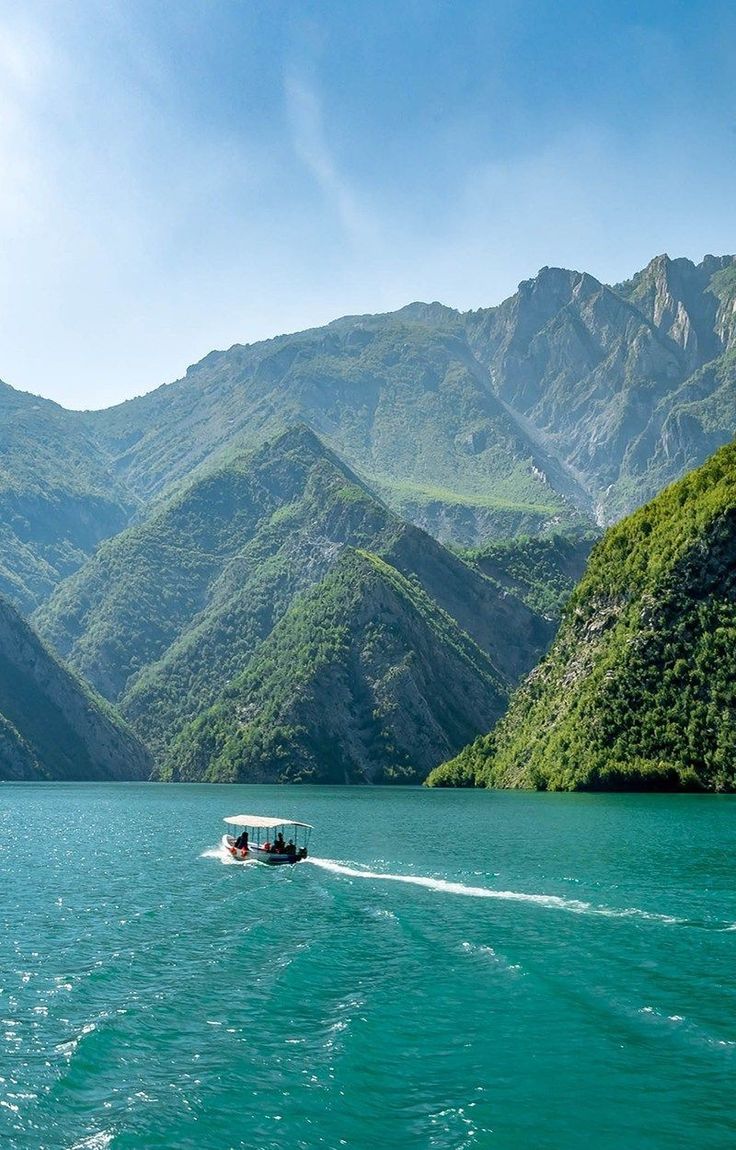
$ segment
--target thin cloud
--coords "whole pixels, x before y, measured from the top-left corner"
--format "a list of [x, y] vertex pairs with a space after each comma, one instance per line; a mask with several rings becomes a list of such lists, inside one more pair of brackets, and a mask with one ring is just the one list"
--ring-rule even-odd
[[290, 71], [283, 82], [294, 151], [314, 177], [328, 203], [336, 212], [345, 233], [355, 247], [369, 247], [375, 242], [379, 230], [376, 223], [339, 169], [328, 143], [325, 129], [322, 102], [314, 84], [309, 81], [304, 74]]

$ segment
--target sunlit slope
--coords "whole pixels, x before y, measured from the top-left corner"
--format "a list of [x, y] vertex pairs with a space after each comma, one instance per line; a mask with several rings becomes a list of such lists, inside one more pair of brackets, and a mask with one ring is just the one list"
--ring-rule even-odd
[[600, 535], [599, 531], [589, 530], [563, 535], [556, 533], [539, 537], [520, 536], [512, 539], [490, 541], [480, 548], [463, 552], [465, 560], [485, 575], [509, 590], [534, 610], [551, 619], [558, 620], [566, 603], [583, 574], [594, 543]]
[[610, 523], [657, 494], [665, 485], [701, 463], [718, 447], [730, 441], [736, 428], [736, 258], [708, 256], [700, 263], [658, 255], [629, 282], [609, 288], [588, 274], [547, 267], [498, 307], [467, 314], [468, 339], [477, 358], [486, 366], [499, 399], [579, 480], [595, 503], [599, 520]]
[[0, 598], [0, 779], [139, 779], [149, 777], [153, 762], [141, 743], [107, 704], [95, 696], [52, 655], [6, 599]]
[[308, 423], [401, 515], [427, 528], [438, 537], [470, 545], [491, 536], [537, 532], [596, 516], [606, 523], [631, 510], [732, 438], [735, 414], [736, 266], [733, 257], [707, 257], [699, 264], [660, 255], [627, 283], [609, 288], [587, 273], [546, 267], [499, 306], [461, 314], [439, 304], [412, 304], [391, 314], [345, 317], [322, 328], [213, 353], [188, 370], [187, 377], [141, 398], [86, 418], [134, 492], [147, 499], [237, 438], [254, 443], [299, 419]]
[[257, 653], [245, 674], [231, 682], [216, 705], [184, 729], [169, 750], [162, 772], [164, 778], [234, 782], [418, 782], [451, 748], [460, 746], [483, 718], [499, 716], [506, 702], [506, 687], [487, 656], [418, 585], [376, 555], [349, 549], [320, 584], [296, 600]]
[[551, 625], [517, 599], [415, 526], [404, 523], [362, 485], [352, 472], [305, 427], [297, 427], [250, 453], [236, 453], [180, 491], [147, 520], [105, 544], [81, 570], [64, 584], [35, 618], [43, 634], [122, 711], [160, 757], [182, 727], [217, 700], [228, 683], [243, 672], [297, 596], [315, 586], [336, 566], [345, 547], [364, 549], [381, 556], [453, 620], [492, 662], [506, 690], [528, 671], [552, 638]]
[[324, 327], [210, 355], [189, 370], [185, 379], [106, 412], [89, 414], [89, 426], [104, 439], [131, 488], [147, 500], [235, 439], [254, 445], [300, 420], [306, 422], [397, 511], [444, 538], [476, 539], [479, 535], [535, 531], [551, 520], [575, 521], [591, 502], [574, 478], [531, 438], [495, 395], [486, 370], [469, 348], [462, 315], [440, 305], [413, 305], [393, 314], [344, 318]]
[[609, 532], [593, 551], [584, 577], [571, 600], [559, 634], [548, 655], [514, 695], [508, 713], [491, 734], [480, 739], [429, 778], [435, 784], [469, 783], [503, 787], [572, 788], [700, 788], [723, 791], [736, 789], [736, 446], [730, 445]]

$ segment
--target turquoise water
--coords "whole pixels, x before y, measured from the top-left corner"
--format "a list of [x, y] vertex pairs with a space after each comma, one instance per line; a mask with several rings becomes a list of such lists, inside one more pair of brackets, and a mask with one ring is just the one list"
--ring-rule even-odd
[[[736, 1069], [736, 806], [733, 799], [702, 796], [583, 796], [369, 789], [56, 784], [0, 786], [0, 1145], [5, 1150], [105, 1150], [355, 1147], [454, 1150], [465, 1147], [606, 1148], [734, 1147], [734, 1073]], [[216, 850], [224, 815], [242, 810], [289, 815], [314, 823], [313, 859], [292, 869], [226, 864]]]

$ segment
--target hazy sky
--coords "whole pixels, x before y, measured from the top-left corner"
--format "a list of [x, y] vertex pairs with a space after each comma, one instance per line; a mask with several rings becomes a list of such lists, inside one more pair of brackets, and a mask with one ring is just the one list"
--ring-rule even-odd
[[661, 251], [693, 257], [736, 250], [736, 5], [730, 0], [648, 2], [620, 0], [318, 0], [0, 0], [0, 379], [75, 407], [101, 407], [174, 379], [209, 350], [326, 322], [340, 314], [388, 310], [415, 299], [439, 300], [464, 309], [497, 303], [545, 264], [582, 268], [610, 282], [624, 278]]

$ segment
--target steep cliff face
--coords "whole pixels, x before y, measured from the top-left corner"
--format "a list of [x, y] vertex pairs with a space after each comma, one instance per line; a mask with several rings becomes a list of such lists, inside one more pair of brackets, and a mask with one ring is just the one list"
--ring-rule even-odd
[[348, 549], [332, 572], [313, 590], [298, 598], [259, 650], [248, 670], [228, 686], [219, 702], [183, 730], [171, 748], [162, 769], [164, 778], [218, 781], [417, 782], [452, 748], [458, 748], [483, 716], [499, 716], [505, 703], [505, 686], [487, 656], [417, 585], [377, 556]]
[[7, 601], [0, 599], [0, 779], [139, 779], [149, 777], [152, 767], [150, 756], [136, 737], [102, 701], [94, 696], [57, 661]]
[[553, 788], [736, 789], [736, 445], [728, 445], [707, 462], [608, 533], [594, 549], [586, 573], [574, 595], [553, 648], [513, 697], [509, 711], [497, 727], [432, 776], [435, 783], [475, 782], [495, 786]]
[[[700, 464], [710, 451], [730, 439], [735, 425], [730, 416], [736, 384], [732, 361], [726, 356], [733, 339], [733, 303], [736, 292], [736, 265], [733, 257], [706, 257], [699, 266], [686, 259], [672, 260], [665, 255], [656, 258], [630, 281], [611, 289], [588, 275], [547, 268], [520, 286], [518, 294], [497, 308], [469, 314], [467, 322], [470, 343], [477, 357], [488, 367], [493, 387], [509, 408], [527, 420], [549, 451], [579, 480], [595, 504], [600, 522], [609, 522], [638, 505], [689, 467]], [[715, 389], [729, 391], [728, 413], [721, 400], [721, 420], [687, 405], [694, 386], [707, 401]], [[679, 443], [672, 451], [673, 434]]]
[[719, 318], [720, 302], [713, 288], [714, 276], [731, 266], [732, 262], [729, 257], [706, 257], [701, 264], [695, 265], [688, 259], [671, 259], [666, 254], [657, 257], [628, 284], [621, 286], [622, 293], [636, 305], [652, 323], [659, 333], [678, 347], [682, 354], [681, 363], [690, 373], [725, 350], [726, 345], [719, 331]]

